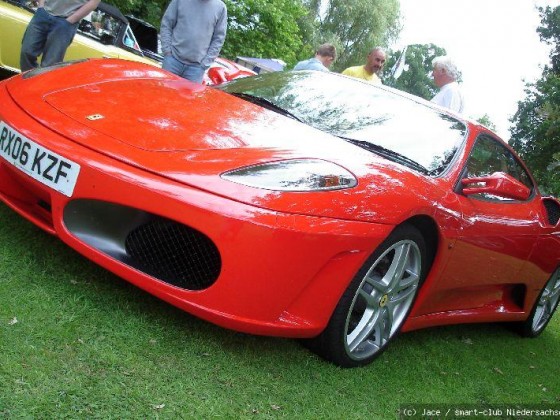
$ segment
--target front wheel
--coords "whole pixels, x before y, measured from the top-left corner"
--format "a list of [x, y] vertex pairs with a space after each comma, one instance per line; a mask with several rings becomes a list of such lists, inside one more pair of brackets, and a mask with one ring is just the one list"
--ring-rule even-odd
[[543, 331], [552, 317], [558, 305], [560, 298], [560, 268], [558, 268], [547, 282], [541, 292], [527, 320], [523, 322], [519, 325], [519, 331], [522, 336], [529, 337], [536, 337]]
[[347, 288], [336, 307], [326, 328], [318, 337], [305, 340], [304, 344], [320, 356], [342, 367], [356, 367], [368, 364], [383, 352], [393, 337], [397, 335], [411, 309], [426, 271], [426, 246], [423, 237], [415, 227], [408, 225], [403, 225], [396, 228], [368, 259]]

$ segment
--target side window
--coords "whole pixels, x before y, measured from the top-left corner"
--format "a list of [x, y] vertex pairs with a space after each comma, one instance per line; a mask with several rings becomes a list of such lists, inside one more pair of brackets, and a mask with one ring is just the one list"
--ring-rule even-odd
[[[467, 170], [466, 177], [471, 178], [489, 176], [496, 172], [500, 172], [505, 173], [516, 179], [526, 186], [532, 191], [534, 186], [529, 175], [515, 156], [503, 144], [488, 136], [482, 135], [477, 139], [467, 162]], [[507, 201], [512, 201], [510, 200], [488, 194], [478, 194], [476, 197], [484, 199]]]
[[125, 34], [123, 38], [123, 44], [127, 47], [142, 53], [142, 51], [137, 41], [131, 28], [127, 27]]
[[[96, 9], [81, 20], [78, 29], [80, 33], [101, 42], [100, 43], [114, 45], [118, 37], [123, 22], [103, 10]], [[21, 5], [33, 12], [37, 11], [39, 0], [17, 0]], [[131, 48], [141, 51], [138, 47], [133, 45]], [[135, 43], [134, 39], [131, 43]]]
[[33, 12], [37, 11], [38, 5], [38, 0], [13, 0], [10, 2], [18, 4], [17, 3]]
[[93, 38], [105, 44], [110, 44], [114, 43], [118, 36], [120, 28], [122, 23], [117, 19], [101, 10], [97, 9], [84, 18], [80, 23], [79, 30], [82, 34]]

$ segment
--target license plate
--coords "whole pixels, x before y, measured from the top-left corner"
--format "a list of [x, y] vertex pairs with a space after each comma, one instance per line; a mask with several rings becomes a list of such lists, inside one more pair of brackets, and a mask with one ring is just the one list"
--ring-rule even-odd
[[8, 162], [41, 183], [69, 197], [72, 196], [78, 177], [80, 169], [79, 164], [57, 154], [29, 139], [3, 122], [0, 122], [0, 156]]

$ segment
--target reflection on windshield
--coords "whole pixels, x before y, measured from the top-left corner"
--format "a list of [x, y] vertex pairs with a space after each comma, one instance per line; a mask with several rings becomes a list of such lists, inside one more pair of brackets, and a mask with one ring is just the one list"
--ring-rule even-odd
[[[357, 140], [354, 144], [365, 146], [366, 142], [378, 147], [377, 150], [387, 150], [393, 152], [382, 154], [386, 158], [397, 161], [416, 170], [423, 167], [427, 173], [436, 176], [442, 173], [449, 164], [466, 135], [466, 126], [461, 122], [449, 116], [384, 89], [332, 74], [317, 72], [278, 72], [247, 79], [241, 79], [224, 86], [223, 90], [232, 93], [245, 93], [265, 99], [295, 115], [299, 119], [316, 128], [347, 139]], [[376, 153], [375, 147], [363, 147]], [[407, 161], [417, 163], [410, 166]], [[401, 160], [394, 157], [401, 155]]]

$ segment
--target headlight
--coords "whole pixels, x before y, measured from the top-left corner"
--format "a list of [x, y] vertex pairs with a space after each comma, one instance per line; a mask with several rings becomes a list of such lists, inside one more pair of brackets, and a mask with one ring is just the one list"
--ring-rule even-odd
[[293, 159], [256, 165], [227, 172], [221, 175], [222, 178], [233, 182], [252, 187], [277, 191], [324, 191], [351, 188], [357, 185], [357, 180], [349, 171], [331, 162], [315, 159]]

